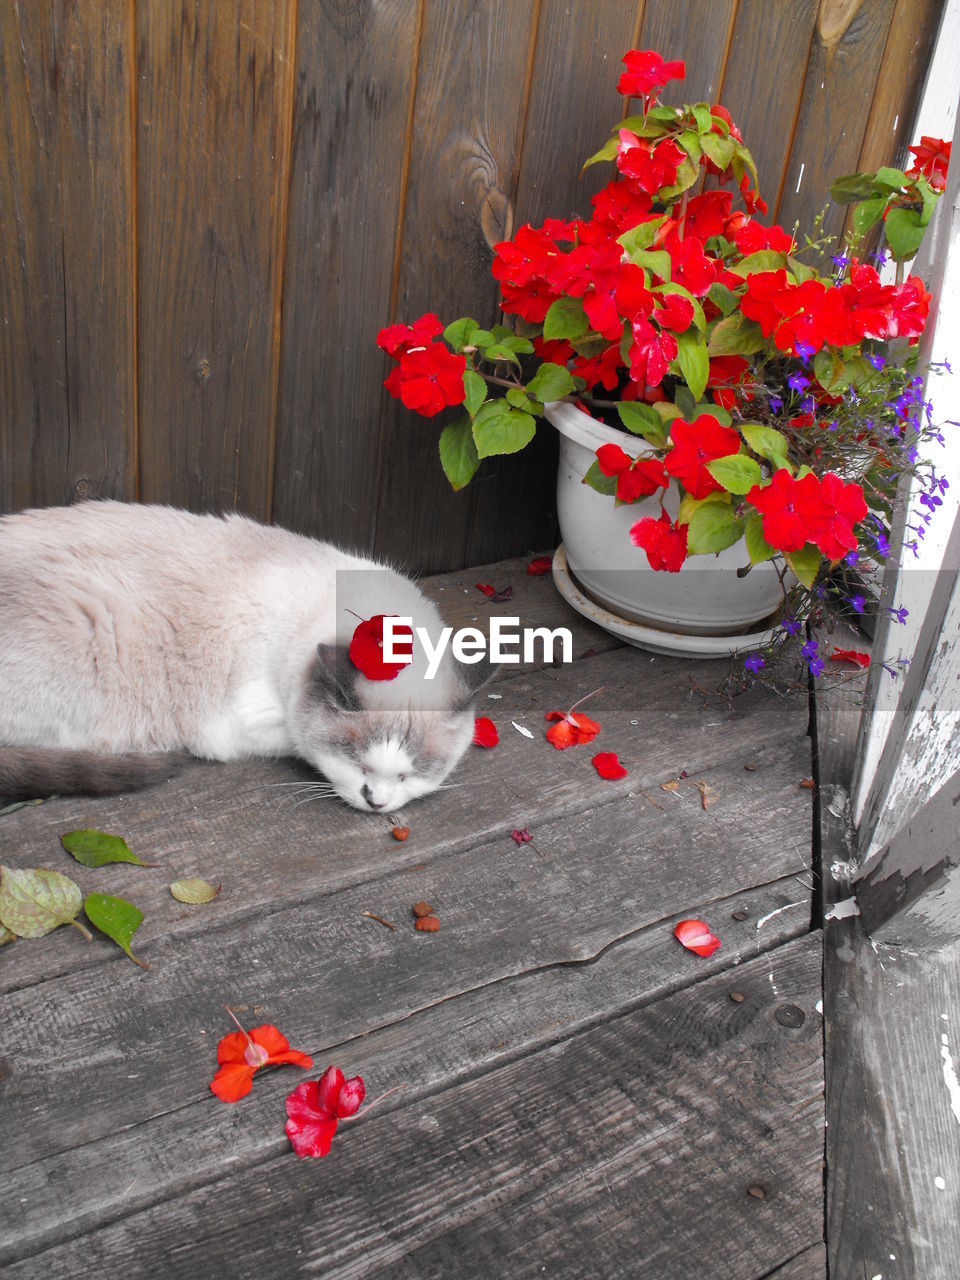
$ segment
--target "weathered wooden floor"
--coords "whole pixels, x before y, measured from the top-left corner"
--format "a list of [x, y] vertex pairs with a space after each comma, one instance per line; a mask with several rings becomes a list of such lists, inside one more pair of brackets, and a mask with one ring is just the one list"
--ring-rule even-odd
[[[457, 622], [492, 608], [472, 584], [513, 585], [513, 601], [493, 608], [529, 623], [572, 626], [578, 658], [571, 666], [504, 671], [479, 709], [497, 722], [502, 741], [491, 751], [472, 748], [454, 787], [407, 809], [408, 842], [393, 841], [387, 820], [299, 794], [306, 771], [294, 764], [197, 765], [163, 788], [114, 800], [57, 800], [0, 817], [0, 857], [7, 865], [55, 867], [90, 889], [127, 896], [146, 914], [134, 948], [152, 967], [142, 972], [101, 936], [88, 943], [72, 928], [0, 949], [1, 1267], [5, 1277], [162, 1276], [175, 1277], [593, 1277], [818, 1280], [824, 1276], [824, 1126], [820, 933], [811, 930], [811, 771], [806, 698], [755, 688], [733, 699], [716, 694], [726, 664], [659, 658], [621, 645], [568, 612], [548, 578], [530, 579], [519, 560], [433, 580], [432, 588]], [[369, 1098], [403, 1084], [369, 1115], [342, 1127], [326, 1160], [297, 1161], [283, 1132], [285, 1094], [333, 1063], [365, 1077]], [[218, 1039], [232, 1029], [224, 1004], [250, 1026], [271, 1021], [316, 1062], [310, 1077], [291, 1067], [259, 1073], [249, 1098], [227, 1107], [209, 1093]], [[57, 834], [81, 826], [115, 832], [160, 867], [84, 869], [62, 852]], [[603, 685], [588, 710], [604, 726], [596, 745], [556, 753], [544, 739], [544, 715]], [[702, 916], [723, 941], [709, 960], [684, 952], [672, 935], [677, 920]], [[178, 905], [166, 885], [184, 874], [223, 883], [222, 896], [205, 908]], [[622, 783], [601, 782], [589, 762], [596, 749], [616, 750], [631, 772]], [[435, 936], [415, 932], [410, 907], [420, 898], [434, 903], [443, 925]], [[528, 826], [534, 840], [519, 847], [509, 833]]]

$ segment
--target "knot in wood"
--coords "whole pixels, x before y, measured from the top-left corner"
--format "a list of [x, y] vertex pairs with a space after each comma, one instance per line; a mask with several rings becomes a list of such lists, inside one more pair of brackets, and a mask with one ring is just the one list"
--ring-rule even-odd
[[210, 377], [211, 367], [209, 360], [202, 358], [197, 364], [195, 371], [196, 379], [200, 382], [204, 382]]

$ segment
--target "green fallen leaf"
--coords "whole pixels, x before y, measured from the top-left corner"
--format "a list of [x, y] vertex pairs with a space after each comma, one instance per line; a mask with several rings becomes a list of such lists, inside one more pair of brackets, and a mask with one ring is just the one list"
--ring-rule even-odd
[[83, 829], [60, 835], [61, 842], [66, 851], [83, 865], [94, 868], [113, 863], [128, 863], [144, 867], [155, 866], [159, 864], [144, 862], [133, 853], [122, 838], [92, 829]]
[[198, 905], [208, 903], [218, 896], [221, 890], [221, 885], [215, 886], [200, 878], [184, 878], [171, 883], [169, 887], [172, 896], [179, 902], [191, 905]]
[[0, 923], [17, 936], [33, 938], [42, 936], [63, 924], [73, 924], [89, 941], [92, 935], [75, 919], [82, 904], [81, 890], [75, 882], [55, 871], [44, 869], [15, 869], [0, 865]]
[[83, 902], [84, 912], [92, 924], [118, 944], [130, 959], [142, 968], [149, 969], [150, 965], [134, 956], [130, 948], [133, 936], [144, 918], [142, 912], [131, 903], [123, 899], [99, 893], [90, 893]]

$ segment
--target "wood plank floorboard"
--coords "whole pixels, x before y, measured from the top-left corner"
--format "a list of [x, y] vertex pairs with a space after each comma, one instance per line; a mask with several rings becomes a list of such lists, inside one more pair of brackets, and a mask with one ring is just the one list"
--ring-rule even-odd
[[[515, 588], [497, 611], [531, 625], [572, 626], [577, 660], [569, 665], [503, 668], [478, 710], [497, 721], [500, 745], [470, 751], [452, 787], [397, 816], [413, 833], [398, 845], [386, 820], [327, 801], [303, 803], [310, 771], [292, 761], [190, 766], [171, 783], [131, 797], [55, 800], [0, 816], [0, 860], [15, 866], [53, 866], [92, 890], [129, 896], [146, 914], [134, 948], [152, 967], [141, 972], [101, 936], [89, 944], [70, 928], [0, 949], [1, 1263], [5, 1276], [255, 1276], [618, 1276], [670, 1280], [694, 1267], [698, 1239], [717, 1276], [802, 1280], [814, 1275], [822, 1232], [819, 935], [811, 933], [809, 749], [806, 700], [789, 673], [732, 697], [724, 681], [731, 664], [655, 657], [626, 647], [572, 614], [547, 578], [529, 577], [522, 558], [425, 583], [458, 625], [491, 610], [475, 581]], [[327, 1161], [297, 1162], [282, 1131], [283, 1098], [305, 1076], [293, 1068], [261, 1073], [249, 1098], [230, 1108], [209, 1095], [217, 1042], [230, 1028], [225, 1003], [249, 1026], [271, 1021], [316, 1060], [315, 1076], [332, 1060], [365, 1077], [371, 1095], [403, 1084], [371, 1116], [343, 1129]], [[116, 832], [160, 867], [83, 869], [61, 850], [58, 834], [81, 826]], [[596, 747], [556, 753], [544, 739], [544, 716], [599, 688], [589, 710], [604, 726]], [[724, 945], [708, 960], [684, 952], [671, 933], [685, 915], [707, 918]], [[170, 880], [191, 873], [223, 884], [221, 896], [206, 908], [185, 908], [168, 894]], [[595, 749], [616, 750], [631, 772], [621, 783], [602, 782], [589, 763]], [[434, 903], [442, 922], [438, 935], [415, 933], [410, 905], [422, 897]], [[529, 827], [533, 842], [518, 847], [512, 828]]]
[[819, 936], [814, 933], [740, 966], [736, 980], [743, 1002], [731, 1001], [729, 975], [724, 973], [476, 1077], [362, 1122], [339, 1135], [335, 1158], [305, 1165], [283, 1155], [231, 1174], [216, 1187], [189, 1193], [6, 1268], [6, 1276], [84, 1277], [109, 1271], [143, 1276], [145, 1259], [163, 1259], [164, 1275], [285, 1276], [617, 1276], [665, 1280], [688, 1276], [710, 1257], [712, 1275], [734, 1279], [763, 1276], [821, 1239], [822, 1067]]

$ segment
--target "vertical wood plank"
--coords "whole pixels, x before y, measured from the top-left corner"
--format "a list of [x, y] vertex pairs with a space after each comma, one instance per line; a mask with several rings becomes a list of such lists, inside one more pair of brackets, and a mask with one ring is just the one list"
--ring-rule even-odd
[[389, 317], [413, 62], [419, 30], [418, 5], [407, 0], [347, 5], [327, 1], [299, 7], [289, 230], [283, 300], [283, 332], [273, 517], [283, 526], [370, 551], [374, 534], [383, 373], [375, 335]]
[[729, 57], [719, 98], [740, 128], [757, 164], [761, 193], [774, 211], [788, 161], [790, 141], [799, 109], [817, 9], [817, 0], [793, 0], [788, 4], [770, 4], [768, 0], [739, 0]]
[[274, 328], [289, 162], [286, 77], [293, 73], [287, 47], [293, 0], [240, 0], [229, 6], [198, 4], [191, 0], [144, 0], [137, 9], [140, 98], [138, 121], [140, 477], [141, 497], [201, 509], [236, 508], [262, 518], [268, 513], [277, 368]]
[[[398, 318], [408, 321], [433, 310], [446, 322], [466, 313], [489, 325], [496, 316], [496, 293], [490, 271], [492, 245], [510, 234], [530, 44], [535, 7], [534, 0], [429, 0], [425, 7], [407, 201], [404, 213], [398, 295]], [[408, 412], [384, 393], [378, 517], [375, 544], [377, 553], [422, 570], [453, 568], [478, 555], [469, 539], [472, 524], [513, 520], [497, 499], [496, 481], [473, 480], [484, 491], [482, 499], [451, 492], [440, 467], [437, 452], [439, 425]], [[385, 377], [389, 364], [373, 355], [369, 367]]]
[[132, 146], [132, 44], [129, 7], [123, 0], [20, 2], [0, 6], [0, 411], [0, 510], [59, 503], [85, 497], [133, 497], [135, 408]]
[[[829, 185], [834, 178], [856, 169], [868, 120], [863, 104], [872, 101], [893, 14], [894, 0], [821, 0], [806, 74], [800, 110], [782, 192], [774, 219], [789, 229], [799, 218], [802, 231], [810, 229], [813, 217], [828, 199]], [[841, 233], [846, 208], [829, 205], [821, 232], [834, 237]]]
[[736, 0], [688, 0], [680, 5], [674, 0], [646, 0], [639, 38], [639, 48], [657, 50], [666, 60], [681, 59], [687, 64], [685, 80], [671, 82], [662, 93], [662, 100], [670, 105], [701, 101], [715, 102], [726, 57], [730, 24]]

